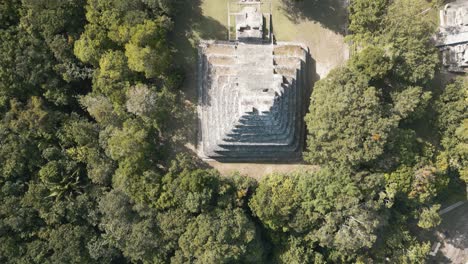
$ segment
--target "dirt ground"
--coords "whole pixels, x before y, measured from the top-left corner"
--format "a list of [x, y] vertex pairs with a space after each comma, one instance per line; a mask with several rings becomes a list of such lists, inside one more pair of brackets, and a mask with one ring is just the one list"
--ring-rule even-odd
[[[346, 0], [308, 1], [292, 5], [284, 5], [282, 0], [272, 0], [273, 30], [277, 41], [283, 41], [300, 42], [309, 47], [312, 60], [311, 90], [314, 82], [326, 76], [330, 70], [344, 63], [349, 58], [349, 49], [344, 40], [344, 34], [346, 26]], [[175, 21], [175, 31], [177, 35], [173, 36], [174, 43], [178, 51], [176, 60], [184, 69], [186, 78], [183, 91], [187, 105], [191, 105], [193, 110], [197, 102], [196, 91], [196, 57], [197, 53], [196, 46], [200, 39], [209, 39], [226, 40], [228, 35], [227, 24], [228, 0], [194, 0], [188, 2], [180, 15], [180, 19]], [[259, 179], [266, 175], [276, 172], [286, 173], [296, 170], [314, 170], [318, 167], [299, 163], [292, 164], [232, 163], [222, 163], [214, 161], [206, 161], [207, 166], [218, 169], [224, 175], [239, 172], [244, 175]], [[196, 139], [196, 113], [187, 113], [187, 118], [180, 125], [180, 136], [176, 137], [181, 141], [185, 141], [180, 151], [195, 153]]]
[[[449, 212], [445, 213], [442, 217], [442, 223], [437, 229], [440, 235], [438, 240], [441, 242], [441, 246], [436, 256], [430, 260], [430, 263], [443, 263], [464, 264], [468, 263], [468, 203], [466, 200], [463, 205], [456, 208]], [[442, 235], [445, 238], [441, 238]]]
[[214, 168], [215, 168], [223, 175], [231, 175], [234, 173], [240, 173], [241, 175], [245, 175], [258, 180], [262, 179], [264, 176], [269, 175], [275, 173], [289, 173], [295, 171], [303, 171], [312, 172], [318, 170], [320, 167], [316, 166], [301, 164], [271, 164], [249, 163], [222, 163], [214, 161], [208, 161], [207, 163]]

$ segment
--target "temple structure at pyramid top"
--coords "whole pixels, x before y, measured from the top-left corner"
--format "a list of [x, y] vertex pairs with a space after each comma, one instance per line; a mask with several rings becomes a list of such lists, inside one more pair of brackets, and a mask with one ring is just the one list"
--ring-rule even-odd
[[247, 6], [242, 9], [241, 13], [236, 15], [236, 35], [238, 40], [244, 41], [253, 39], [254, 40], [263, 38], [263, 14], [259, 12], [258, 7], [252, 6]]
[[[301, 159], [304, 131], [303, 116], [305, 112], [303, 101], [307, 79], [308, 49], [299, 43], [275, 43], [271, 22], [271, 13], [261, 11], [265, 2], [244, 0], [234, 3], [235, 11], [231, 4], [229, 8], [229, 28], [235, 29], [235, 32], [229, 32], [229, 41], [218, 41], [214, 40], [202, 41], [199, 46], [198, 77], [198, 115], [199, 119], [197, 151], [201, 158], [228, 162], [289, 161]], [[235, 21], [235, 25], [231, 25], [231, 21]]]

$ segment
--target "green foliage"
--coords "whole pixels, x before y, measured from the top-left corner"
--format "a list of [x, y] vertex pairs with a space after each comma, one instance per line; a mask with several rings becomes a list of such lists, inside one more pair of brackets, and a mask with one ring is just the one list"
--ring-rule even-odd
[[455, 135], [456, 139], [461, 143], [459, 144], [458, 144], [454, 150], [454, 155], [458, 156], [459, 161], [462, 166], [460, 170], [459, 171], [461, 179], [468, 183], [468, 168], [467, 164], [468, 158], [468, 119], [464, 119], [463, 122], [459, 128], [455, 131]]
[[86, 9], [86, 17], [90, 24], [101, 25], [108, 33], [109, 38], [115, 43], [122, 44], [128, 41], [128, 35], [130, 28], [142, 22], [150, 17], [150, 12], [142, 1], [139, 0], [131, 2], [120, 0], [115, 1], [103, 0], [89, 0]]
[[441, 218], [438, 212], [440, 208], [440, 205], [435, 205], [429, 208], [425, 208], [422, 210], [418, 224], [418, 226], [425, 229], [429, 229], [438, 226], [441, 222]]
[[407, 166], [403, 166], [390, 173], [385, 174], [385, 178], [387, 186], [387, 192], [396, 195], [402, 195], [400, 194], [408, 195], [411, 190], [414, 176], [412, 168]]
[[388, 170], [400, 166], [414, 166], [417, 162], [420, 155], [424, 148], [423, 143], [418, 137], [415, 131], [410, 129], [397, 129], [394, 133], [393, 137], [389, 140], [381, 163], [385, 163], [384, 167]]
[[[2, 241], [6, 242], [6, 247], [1, 248], [0, 261], [4, 263], [35, 263], [39, 262], [98, 263], [89, 254], [86, 245], [92, 239], [98, 240], [100, 236], [94, 229], [95, 221], [94, 201], [100, 190], [88, 188], [84, 166], [70, 157], [59, 143], [59, 134], [68, 129], [64, 127], [62, 122], [66, 122], [71, 118], [64, 114], [49, 109], [40, 98], [32, 97], [27, 104], [22, 104], [14, 100], [11, 101], [10, 109], [4, 116], [0, 125], [2, 148], [0, 155], [0, 167], [2, 171], [0, 179], [0, 198], [2, 202], [0, 210], [0, 228], [2, 232]], [[73, 131], [63, 138], [64, 145], [69, 146], [72, 139], [78, 144], [84, 145], [90, 142], [85, 135], [84, 131]]]
[[155, 214], [151, 211], [145, 212], [146, 208], [134, 208], [132, 203], [127, 195], [115, 190], [103, 196], [99, 204], [100, 210], [103, 214], [101, 226], [106, 232], [106, 239], [110, 245], [119, 248], [126, 257], [135, 262], [139, 262], [149, 263], [153, 262], [158, 263], [165, 258], [163, 249], [165, 241], [159, 237], [160, 235], [157, 225]]
[[113, 47], [105, 32], [99, 25], [91, 24], [87, 24], [85, 27], [85, 31], [75, 43], [74, 48], [74, 53], [82, 62], [89, 63], [95, 66], [98, 64], [100, 57], [104, 54], [107, 49]]
[[403, 166], [392, 172], [385, 175], [387, 192], [392, 194], [398, 202], [398, 204], [403, 204], [408, 207], [414, 207], [418, 208], [419, 206], [431, 203], [438, 193], [446, 187], [448, 183], [446, 175], [430, 164], [421, 163], [413, 167]]
[[89, 254], [83, 254], [83, 250], [87, 251], [84, 246], [94, 234], [94, 231], [88, 226], [82, 226], [70, 224], [65, 224], [56, 229], [51, 230], [47, 239], [49, 240], [48, 245], [47, 245], [52, 253], [49, 257], [51, 262], [60, 263], [92, 263], [96, 261], [91, 258]]
[[367, 77], [371, 80], [380, 80], [384, 78], [389, 72], [393, 66], [390, 58], [386, 55], [385, 50], [378, 47], [373, 46], [369, 46], [364, 49], [351, 58], [349, 63], [349, 67], [352, 71], [361, 73]]
[[462, 179], [468, 182], [468, 155], [468, 106], [467, 102], [468, 98], [468, 80], [461, 78], [459, 78], [452, 84], [447, 85], [443, 93], [438, 100], [436, 104], [436, 108], [438, 113], [438, 117], [437, 121], [440, 132], [442, 136], [442, 144], [444, 150], [441, 156], [447, 156], [450, 167], [458, 171]]
[[446, 86], [442, 94], [438, 99], [437, 104], [436, 102], [439, 115], [438, 121], [438, 125], [442, 133], [447, 135], [453, 134], [456, 129], [464, 119], [468, 118], [467, 110], [468, 106], [466, 103], [468, 96], [468, 80], [464, 78], [458, 78], [455, 82]]
[[350, 2], [349, 11], [349, 17], [350, 23], [348, 29], [352, 32], [351, 39], [358, 42], [363, 43], [373, 39], [377, 35], [381, 33], [383, 24], [383, 18], [386, 12], [386, 8], [388, 7], [389, 0], [356, 0]]
[[60, 81], [53, 72], [50, 54], [48, 53], [44, 44], [38, 39], [28, 36], [24, 31], [19, 31], [15, 28], [0, 31], [0, 36], [2, 40], [0, 43], [0, 50], [2, 53], [0, 60], [0, 95], [2, 107], [6, 106], [9, 99], [16, 98], [26, 101], [29, 96], [38, 95], [44, 92], [55, 101], [63, 103], [65, 100], [63, 94], [52, 96], [52, 91], [56, 91]]
[[321, 164], [333, 162], [338, 162], [342, 164], [357, 165], [371, 161], [379, 157], [382, 153], [390, 132], [399, 124], [396, 119], [390, 117], [380, 98], [379, 90], [368, 85], [368, 78], [361, 74], [352, 71], [346, 68], [342, 68], [333, 71], [324, 79], [316, 83], [312, 94], [309, 112], [305, 118], [308, 131], [308, 136], [307, 140], [308, 150], [305, 154], [305, 161]]
[[1, 2], [0, 5], [0, 30], [5, 29], [18, 23], [19, 21], [19, 11], [20, 1], [18, 0], [6, 0]]
[[257, 238], [256, 227], [240, 208], [233, 210], [213, 210], [209, 215], [201, 214], [188, 225], [186, 232], [179, 238], [180, 251], [176, 252], [175, 258], [179, 261], [185, 262], [190, 261], [194, 263], [230, 263], [234, 262], [255, 263], [259, 263], [262, 259], [263, 250], [259, 240]]
[[[333, 170], [325, 168], [315, 173], [301, 173], [289, 175], [273, 175], [262, 180], [255, 194], [250, 201], [250, 206], [253, 212], [267, 228], [287, 235], [291, 234], [302, 237], [308, 248], [324, 247], [332, 251], [329, 258], [334, 261], [350, 261], [360, 250], [371, 247], [376, 239], [375, 231], [380, 221], [379, 211], [384, 207], [379, 192], [383, 183], [381, 175], [364, 173], [351, 174], [348, 170], [340, 169]], [[297, 243], [292, 240], [295, 244], [286, 246], [285, 256], [279, 258], [289, 259], [293, 253], [289, 250], [299, 250]]]
[[396, 0], [389, 7], [384, 22], [384, 43], [391, 43], [391, 51], [396, 58], [396, 63], [394, 69], [396, 77], [411, 83], [426, 83], [431, 80], [434, 76], [435, 69], [439, 61], [436, 49], [430, 40], [437, 27], [431, 20], [427, 14], [421, 14], [427, 7], [427, 2], [423, 0]]
[[21, 18], [21, 24], [31, 33], [40, 33], [47, 43], [56, 35], [64, 34], [75, 36], [80, 33], [85, 22], [84, 15], [84, 10], [85, 0], [72, 1], [68, 0], [64, 1], [54, 0], [23, 0], [22, 3], [24, 9]]
[[111, 135], [108, 141], [109, 154], [113, 159], [118, 161], [130, 159], [133, 162], [140, 162], [144, 164], [150, 161], [150, 156], [152, 153], [152, 142], [155, 141], [150, 139], [150, 131], [142, 124], [136, 120], [128, 119], [123, 125], [122, 129], [116, 129]]
[[426, 263], [431, 247], [429, 242], [418, 242], [416, 238], [412, 236], [409, 231], [403, 229], [403, 224], [395, 220], [394, 224], [388, 226], [384, 234], [386, 238], [385, 243], [376, 248], [377, 252], [375, 253], [379, 259], [390, 259], [392, 262], [404, 264], [417, 263], [419, 264]]
[[46, 91], [45, 96], [50, 100], [58, 104], [70, 104], [75, 100], [71, 98], [70, 93], [77, 93], [75, 92], [83, 86], [79, 82], [89, 77], [91, 70], [83, 66], [75, 57], [73, 53], [73, 46], [74, 40], [78, 38], [83, 29], [85, 23], [84, 14], [84, 8], [85, 0], [72, 1], [44, 0], [33, 1], [29, 0], [24, 0], [23, 3], [20, 24], [20, 29], [25, 31], [28, 35], [28, 39], [34, 39], [42, 44], [41, 51], [45, 57], [42, 62], [35, 62], [40, 68], [46, 65], [45, 69], [50, 71], [48, 78], [56, 74], [58, 80], [46, 87], [44, 87]]
[[[447, 187], [448, 177], [443, 162], [449, 155], [446, 151], [436, 159], [438, 145], [432, 133], [423, 133], [418, 123], [432, 123], [428, 110], [432, 102], [432, 95], [427, 86], [432, 80], [438, 64], [437, 51], [430, 40], [437, 27], [425, 10], [430, 7], [426, 1], [418, 0], [377, 1], [357, 0], [350, 3], [350, 35], [348, 39], [354, 42], [353, 48], [357, 51], [350, 59], [346, 67], [332, 72], [325, 78], [316, 83], [311, 97], [310, 112], [306, 117], [306, 123], [309, 134], [307, 139], [308, 149], [304, 156], [307, 161], [320, 165], [333, 163], [361, 169], [366, 168], [385, 172], [385, 191], [380, 194], [387, 209], [382, 217], [388, 217], [388, 224], [381, 225], [379, 230], [380, 240], [360, 239], [364, 241], [374, 241], [369, 255], [356, 252], [352, 260], [344, 258], [342, 252], [335, 248], [347, 248], [335, 242], [325, 254], [327, 260], [337, 262], [355, 261], [367, 263], [371, 259], [380, 263], [388, 259], [396, 263], [424, 263], [429, 250], [429, 244], [420, 242], [407, 230], [417, 230], [416, 223], [423, 228], [432, 228], [438, 224], [437, 205], [433, 204], [438, 194]], [[356, 235], [343, 234], [337, 241], [351, 244]], [[460, 124], [461, 117], [456, 120], [455, 128]], [[318, 241], [308, 236], [309, 241]], [[300, 205], [295, 205], [295, 213]]]
[[300, 202], [300, 193], [296, 190], [297, 186], [297, 176], [288, 176], [273, 174], [263, 180], [259, 185], [252, 200], [250, 202], [250, 206], [258, 218], [270, 229], [285, 232], [289, 230], [291, 225], [298, 221], [294, 218], [297, 214], [297, 207]]
[[167, 44], [166, 35], [169, 27], [169, 22], [166, 17], [161, 17], [157, 21], [145, 20], [144, 23], [136, 26], [128, 44], [125, 45], [125, 53], [128, 59], [128, 64], [129, 68], [137, 72], [141, 72], [145, 74], [146, 78], [150, 78], [159, 77], [169, 68], [171, 55], [170, 50]]
[[322, 264], [326, 263], [322, 254], [316, 252], [304, 242], [303, 238], [291, 236], [287, 242], [286, 249], [280, 254], [278, 262], [281, 263], [295, 263], [293, 264], [307, 263], [311, 261], [318, 264]]
[[112, 180], [114, 188], [119, 189], [124, 191], [136, 201], [141, 202], [147, 202], [152, 200], [159, 192], [159, 181], [161, 180], [160, 171], [158, 168], [158, 161], [161, 154], [157, 152], [157, 135], [153, 129], [146, 127], [135, 119], [129, 119], [123, 123], [123, 128], [112, 129], [106, 145], [109, 156], [118, 163], [118, 167], [114, 175]]
[[165, 175], [163, 182], [165, 187], [156, 205], [161, 208], [181, 207], [190, 212], [195, 213], [199, 213], [203, 211], [209, 211], [215, 200], [216, 192], [218, 187], [217, 172], [211, 171], [198, 170], [194, 171], [185, 170], [176, 176], [171, 173]]
[[[354, 41], [357, 47], [365, 47], [370, 44], [376, 46], [383, 47], [385, 52], [392, 62], [392, 80], [397, 83], [405, 82], [411, 84], [426, 84], [434, 78], [435, 71], [439, 61], [436, 48], [432, 45], [431, 38], [437, 27], [425, 9], [431, 8], [425, 0], [399, 0], [395, 1], [381, 0], [376, 1], [372, 0], [358, 0], [351, 2], [350, 8], [350, 23], [349, 28], [352, 34], [348, 38]], [[378, 68], [375, 74], [380, 74], [383, 70]], [[384, 66], [383, 71], [388, 67]]]
[[99, 69], [95, 73], [93, 81], [93, 90], [103, 94], [110, 98], [114, 102], [121, 103], [125, 100], [124, 97], [125, 89], [131, 84], [129, 84], [132, 79], [132, 75], [130, 70], [127, 65], [127, 60], [124, 53], [121, 51], [113, 51], [111, 50], [102, 55], [101, 59], [99, 61]]
[[411, 120], [422, 116], [429, 102], [432, 97], [430, 92], [424, 92], [422, 87], [417, 87], [409, 86], [403, 91], [392, 94], [392, 99], [394, 103], [393, 112], [401, 119], [407, 122]]
[[[106, 233], [110, 244], [122, 250], [124, 256], [133, 261], [147, 263], [186, 262], [190, 260], [199, 263], [223, 263], [235, 261], [246, 262], [258, 262], [263, 260], [264, 252], [256, 225], [246, 212], [244, 200], [249, 193], [249, 189], [254, 187], [252, 181], [236, 177], [231, 179], [221, 179], [215, 171], [194, 170], [194, 162], [186, 157], [179, 157], [172, 165], [168, 172], [160, 182], [160, 192], [156, 193], [152, 200], [136, 203], [137, 199], [132, 199], [123, 192], [115, 189], [104, 196], [99, 204], [100, 210], [104, 215], [101, 224]], [[140, 190], [139, 193], [146, 193], [150, 187], [145, 190]], [[156, 179], [156, 174], [151, 177]]]
[[110, 99], [102, 95], [97, 95], [89, 94], [82, 97], [81, 96], [79, 100], [81, 104], [95, 120], [97, 122], [101, 125], [105, 127], [106, 126], [119, 126], [122, 122], [121, 118], [119, 118], [118, 113], [114, 112], [114, 108]]
[[12, 180], [25, 177], [31, 177], [31, 175], [43, 161], [41, 155], [42, 147], [53, 134], [55, 128], [53, 114], [44, 109], [43, 101], [36, 97], [32, 97], [26, 106], [13, 99], [10, 104], [11, 110], [5, 114], [3, 121], [0, 127], [2, 132], [0, 137], [2, 144], [0, 151], [0, 163], [1, 161], [0, 171], [3, 178]]
[[237, 207], [246, 208], [246, 201], [249, 197], [251, 191], [255, 188], [255, 184], [252, 180], [242, 179], [239, 176], [221, 180], [218, 172], [214, 170], [206, 170], [198, 169], [192, 158], [182, 155], [172, 162], [167, 174], [162, 179], [162, 192], [155, 204], [156, 207], [162, 210], [173, 208], [181, 208], [187, 212], [196, 213], [208, 212], [212, 210], [217, 206], [232, 208]]
[[87, 176], [93, 182], [97, 184], [106, 185], [110, 184], [112, 174], [115, 166], [111, 159], [107, 156], [99, 146], [99, 129], [97, 125], [80, 118], [76, 116], [72, 116], [63, 126], [58, 135], [57, 135], [66, 153], [73, 161], [86, 164]]
[[388, 259], [396, 263], [425, 263], [430, 244], [418, 241], [409, 230], [430, 229], [441, 222], [434, 201], [447, 184], [447, 172], [455, 171], [468, 180], [467, 151], [466, 81], [459, 80], [446, 87], [436, 104], [443, 151], [439, 152], [437, 139], [431, 141], [421, 136], [415, 121], [431, 122], [427, 118], [432, 95], [427, 88], [437, 65], [436, 53], [429, 40], [435, 28], [426, 15], [420, 14], [426, 6], [424, 0], [357, 0], [350, 3], [350, 38], [358, 51], [344, 68], [338, 69], [316, 84], [306, 121], [309, 130], [307, 160], [314, 163], [332, 165], [315, 172], [299, 172], [286, 175], [274, 174], [258, 182], [240, 175], [224, 178], [215, 170], [202, 169], [206, 165], [186, 155], [176, 155], [171, 147], [175, 137], [169, 128], [181, 118], [179, 94], [175, 90], [184, 80], [172, 64], [174, 57], [171, 41], [178, 18], [174, 14], [187, 6], [168, 0], [5, 0], [0, 3], [0, 216], [0, 263], [297, 263], [382, 263]]

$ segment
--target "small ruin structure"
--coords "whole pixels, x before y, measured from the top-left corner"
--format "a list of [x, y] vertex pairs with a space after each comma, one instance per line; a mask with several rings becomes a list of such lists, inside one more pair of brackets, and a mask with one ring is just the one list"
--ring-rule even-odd
[[437, 46], [441, 49], [443, 64], [450, 72], [468, 72], [468, 1], [457, 1], [452, 3], [445, 5], [444, 9], [440, 11], [440, 31], [437, 38]]
[[198, 142], [197, 147], [198, 155], [204, 159], [212, 159], [225, 162], [288, 161], [298, 160], [301, 156], [304, 130], [303, 116], [305, 112], [303, 101], [307, 76], [306, 72], [307, 66], [308, 50], [304, 45], [293, 43], [273, 43], [272, 37], [265, 37], [265, 14], [261, 13], [259, 1], [244, 1], [238, 2], [241, 11], [234, 14], [235, 18], [236, 39], [228, 41], [218, 41], [214, 40], [202, 41], [199, 46], [198, 74]]
[[240, 14], [236, 14], [236, 34], [237, 40], [242, 41], [254, 40], [259, 39], [260, 41], [263, 37], [263, 15], [259, 12], [258, 7], [254, 6], [245, 6]]

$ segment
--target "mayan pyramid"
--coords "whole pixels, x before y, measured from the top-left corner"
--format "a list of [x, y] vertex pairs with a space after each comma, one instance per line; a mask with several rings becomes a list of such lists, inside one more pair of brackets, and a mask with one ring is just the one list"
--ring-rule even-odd
[[267, 43], [250, 39], [246, 41], [233, 41], [229, 42], [209, 41], [202, 42], [199, 47], [198, 80], [198, 93], [199, 97], [198, 112], [199, 117], [198, 140], [198, 153], [201, 158], [223, 161], [264, 161], [295, 160], [301, 157], [304, 126], [302, 119], [303, 111], [302, 102], [304, 95], [305, 72], [308, 52], [304, 47], [299, 44], [284, 43], [280, 44]]

